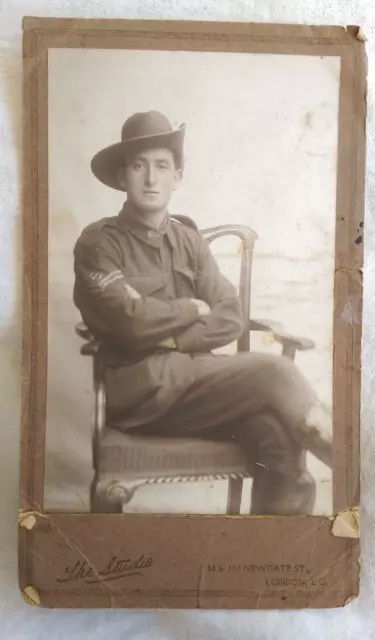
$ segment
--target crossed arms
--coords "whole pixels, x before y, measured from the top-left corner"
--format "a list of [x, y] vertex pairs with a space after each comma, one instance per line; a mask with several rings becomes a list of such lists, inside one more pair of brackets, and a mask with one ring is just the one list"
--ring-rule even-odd
[[143, 296], [126, 282], [115, 250], [107, 247], [99, 238], [94, 239], [81, 236], [76, 245], [74, 253], [75, 284], [74, 291], [74, 301], [81, 313], [83, 320], [94, 333], [103, 338], [107, 337], [125, 349], [133, 351], [151, 349], [163, 344], [167, 347], [172, 337], [178, 350], [184, 352], [210, 351], [229, 343], [236, 339], [242, 334], [243, 326], [240, 303], [235, 288], [220, 272], [206, 241], [200, 237], [197, 280], [195, 290], [196, 299], [182, 298], [169, 301], [160, 300], [150, 296]]

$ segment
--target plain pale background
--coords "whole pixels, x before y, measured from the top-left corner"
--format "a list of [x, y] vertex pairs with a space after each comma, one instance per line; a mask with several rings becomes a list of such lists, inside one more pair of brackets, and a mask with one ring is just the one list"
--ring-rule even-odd
[[[102, 639], [107, 636], [118, 638], [192, 640], [196, 638], [271, 639], [302, 637], [306, 639], [317, 638], [365, 639], [374, 637], [375, 619], [374, 610], [375, 550], [373, 541], [375, 528], [374, 470], [375, 441], [373, 430], [375, 411], [374, 383], [375, 313], [375, 252], [373, 248], [375, 187], [375, 129], [374, 108], [375, 8], [372, 1], [341, 2], [337, 0], [316, 0], [312, 2], [293, 0], [255, 2], [250, 0], [229, 0], [225, 2], [180, 0], [175, 2], [145, 0], [142, 4], [117, 0], [27, 0], [21, 1], [4, 0], [0, 3], [1, 65], [0, 138], [0, 181], [1, 261], [0, 282], [1, 308], [1, 423], [0, 472], [1, 476], [0, 575], [0, 637], [6, 639]], [[45, 611], [28, 607], [21, 599], [17, 588], [16, 527], [18, 496], [18, 459], [21, 334], [21, 280], [22, 258], [21, 227], [21, 90], [22, 86], [21, 35], [21, 16], [30, 15], [93, 17], [132, 17], [297, 22], [321, 24], [361, 24], [368, 38], [367, 48], [369, 59], [368, 152], [365, 260], [365, 294], [363, 356], [362, 454], [362, 520], [361, 535], [363, 548], [361, 597], [344, 609], [329, 611], [267, 612], [89, 611]]]
[[[89, 484], [91, 477], [92, 361], [79, 355], [80, 342], [73, 329], [80, 316], [72, 301], [74, 244], [82, 228], [95, 220], [118, 213], [125, 195], [102, 185], [90, 171], [90, 161], [97, 150], [119, 140], [122, 122], [133, 113], [155, 109], [167, 114], [175, 126], [186, 122], [184, 179], [170, 201], [170, 212], [192, 216], [200, 228], [230, 223], [248, 225], [260, 235], [255, 245], [252, 280], [252, 318], [268, 318], [282, 322], [289, 332], [314, 339], [316, 349], [296, 355], [296, 363], [329, 409], [332, 401], [332, 331], [338, 105], [340, 62], [338, 57], [228, 54], [224, 53], [54, 49], [49, 52], [49, 333], [45, 509], [73, 510], [87, 509]], [[174, 485], [156, 485], [139, 489], [126, 511], [197, 513], [225, 513], [227, 481]], [[239, 281], [240, 242], [231, 236], [211, 245], [224, 274], [237, 285]], [[332, 487], [330, 470], [309, 455], [308, 464], [317, 481], [318, 491], [315, 514], [332, 514]], [[270, 344], [267, 335], [252, 334], [252, 349], [280, 353], [280, 344]], [[244, 499], [245, 512], [249, 502], [250, 483], [248, 479]], [[234, 352], [235, 344], [221, 351]]]

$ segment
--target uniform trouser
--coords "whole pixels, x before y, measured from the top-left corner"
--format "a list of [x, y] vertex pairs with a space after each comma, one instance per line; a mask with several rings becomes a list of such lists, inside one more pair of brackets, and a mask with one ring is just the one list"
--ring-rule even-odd
[[315, 496], [315, 483], [305, 466], [305, 456], [301, 440], [297, 435], [304, 432], [306, 416], [318, 400], [308, 383], [291, 360], [284, 357], [258, 353], [230, 356], [204, 356], [194, 358], [195, 380], [166, 412], [155, 420], [134, 429], [137, 434], [182, 437], [218, 438], [238, 441], [247, 453], [250, 468], [255, 469], [252, 493], [251, 513], [276, 514], [304, 514], [312, 512]]

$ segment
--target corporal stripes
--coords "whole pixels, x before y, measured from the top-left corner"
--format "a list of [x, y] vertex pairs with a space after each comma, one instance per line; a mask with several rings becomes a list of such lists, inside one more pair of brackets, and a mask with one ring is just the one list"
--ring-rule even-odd
[[115, 270], [106, 275], [101, 272], [90, 272], [90, 278], [103, 290], [108, 286], [118, 280], [125, 278], [120, 270]]

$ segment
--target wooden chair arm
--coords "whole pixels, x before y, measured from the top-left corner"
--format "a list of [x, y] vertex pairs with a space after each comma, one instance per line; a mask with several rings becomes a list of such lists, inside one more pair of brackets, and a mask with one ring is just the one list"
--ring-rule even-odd
[[85, 344], [81, 347], [80, 351], [81, 355], [88, 356], [95, 356], [99, 353], [101, 346], [101, 341], [95, 338], [86, 325], [82, 322], [76, 324], [76, 334], [85, 341]]
[[88, 342], [81, 347], [80, 351], [81, 355], [88, 356], [96, 356], [99, 352], [101, 348], [101, 342], [98, 340], [91, 340], [93, 341]]
[[254, 320], [250, 319], [249, 326], [249, 331], [263, 331], [272, 333], [276, 341], [280, 343], [283, 347], [283, 355], [293, 358], [296, 350], [303, 351], [315, 348], [315, 344], [311, 339], [295, 336], [289, 333], [287, 333], [282, 324], [275, 321], [264, 319]]
[[97, 469], [97, 454], [98, 438], [105, 425], [106, 419], [106, 396], [105, 373], [105, 360], [101, 349], [102, 345], [101, 341], [95, 338], [86, 325], [82, 322], [75, 325], [76, 334], [86, 342], [80, 349], [81, 355], [93, 357], [93, 386], [95, 398], [93, 434], [93, 459], [94, 469]]
[[82, 322], [78, 322], [75, 326], [75, 331], [78, 336], [86, 341], [90, 341], [90, 342], [94, 340], [94, 337], [87, 326]]

